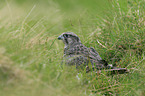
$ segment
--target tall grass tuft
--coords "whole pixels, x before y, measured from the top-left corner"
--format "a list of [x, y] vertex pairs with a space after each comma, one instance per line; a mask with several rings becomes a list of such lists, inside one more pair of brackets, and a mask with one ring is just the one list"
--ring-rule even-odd
[[[93, 1], [85, 0], [78, 0], [76, 1], [72, 0], [68, 1], [62, 0], [43, 0], [3, 0], [0, 4], [0, 92], [1, 96], [62, 96], [96, 96], [100, 96], [104, 95], [108, 96], [112, 95], [129, 96], [144, 96], [145, 92], [145, 77], [144, 65], [145, 61], [145, 26], [145, 7], [144, 9], [145, 1], [143, 0], [129, 0], [125, 1], [121, 0], [91, 0]], [[128, 74], [114, 75], [108, 75], [104, 72], [97, 74], [93, 72], [87, 73], [87, 74], [83, 71], [78, 72], [74, 67], [69, 67], [64, 65], [62, 69], [61, 63], [60, 65], [63, 55], [63, 50], [64, 44], [56, 39], [62, 32], [70, 31], [76, 33], [80, 38], [83, 44], [88, 47], [94, 47], [98, 52], [101, 56], [104, 59], [110, 64], [119, 67], [127, 68], [130, 72]]]

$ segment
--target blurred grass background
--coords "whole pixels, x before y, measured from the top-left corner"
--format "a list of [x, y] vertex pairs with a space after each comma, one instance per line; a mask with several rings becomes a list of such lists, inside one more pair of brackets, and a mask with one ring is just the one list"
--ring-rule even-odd
[[[109, 95], [132, 96], [144, 96], [145, 92], [145, 70], [144, 72], [145, 64], [145, 37], [145, 26], [145, 1], [143, 0], [82, 0], [68, 0], [70, 1], [62, 0], [1, 0], [0, 7], [0, 96], [61, 96], [85, 96], [99, 96], [104, 95], [111, 96]], [[78, 74], [75, 68], [71, 68], [67, 67], [62, 70], [60, 63], [62, 59], [63, 53], [64, 44], [56, 39], [62, 32], [70, 31], [75, 33], [81, 38], [82, 43], [88, 47], [92, 46], [98, 51], [102, 58], [106, 60], [110, 63], [118, 67], [124, 67], [130, 70], [129, 74], [116, 75], [112, 76], [106, 76], [105, 73], [98, 75], [92, 72], [85, 74], [83, 71], [82, 74], [76, 75]], [[79, 80], [76, 76], [79, 76]]]

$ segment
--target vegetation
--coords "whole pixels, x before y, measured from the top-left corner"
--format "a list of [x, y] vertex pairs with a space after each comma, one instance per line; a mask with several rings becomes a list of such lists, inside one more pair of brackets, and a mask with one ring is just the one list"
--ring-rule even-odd
[[[0, 92], [1, 96], [70, 96], [98, 96], [105, 95], [109, 96], [113, 95], [122, 96], [144, 96], [145, 94], [145, 51], [145, 26], [145, 1], [143, 0], [83, 0], [68, 0], [70, 1], [64, 0], [2, 0], [0, 4]], [[113, 75], [107, 76], [106, 73], [97, 74], [93, 72], [88, 73], [82, 72], [78, 72], [75, 68], [71, 67], [63, 66], [63, 70], [60, 64], [63, 54], [63, 50], [64, 44], [56, 39], [62, 32], [70, 31], [76, 33], [80, 38], [83, 44], [88, 47], [92, 46], [97, 50], [103, 59], [107, 60], [109, 64], [112, 64], [118, 67], [128, 68], [130, 74]]]

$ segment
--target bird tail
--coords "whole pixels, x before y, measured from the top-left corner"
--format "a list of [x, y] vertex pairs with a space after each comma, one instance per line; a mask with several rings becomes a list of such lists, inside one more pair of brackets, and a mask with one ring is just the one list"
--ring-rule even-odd
[[105, 72], [109, 72], [109, 74], [120, 74], [129, 73], [129, 71], [125, 68], [120, 68], [112, 67], [114, 68], [105, 70]]
[[106, 68], [107, 69], [101, 70], [100, 70], [96, 73], [101, 73], [101, 71], [105, 71], [106, 73], [111, 75], [116, 74], [122, 74], [129, 73], [129, 71], [125, 68], [121, 68], [113, 67], [112, 64], [108, 64]]
[[104, 71], [110, 72], [109, 71], [113, 74], [122, 74], [130, 72], [125, 68], [119, 68], [115, 67], [111, 64], [109, 64], [108, 63], [107, 68], [110, 68]]

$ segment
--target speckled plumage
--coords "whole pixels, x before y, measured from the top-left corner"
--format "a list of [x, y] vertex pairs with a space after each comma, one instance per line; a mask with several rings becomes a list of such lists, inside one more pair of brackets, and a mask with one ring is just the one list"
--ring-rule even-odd
[[[86, 72], [89, 72], [90, 69], [94, 69], [92, 70], [99, 69], [97, 70], [103, 69], [112, 68], [114, 67], [109, 66], [107, 62], [101, 58], [97, 51], [92, 47], [88, 48], [84, 45], [81, 42], [78, 36], [75, 34], [71, 32], [64, 32], [66, 33], [62, 33], [58, 38], [60, 40], [62, 40], [65, 45], [64, 49], [63, 62], [64, 63], [68, 65], [75, 65], [77, 69], [82, 68], [82, 69], [86, 67]], [[91, 65], [92, 68], [88, 68], [91, 67], [88, 65]]]

